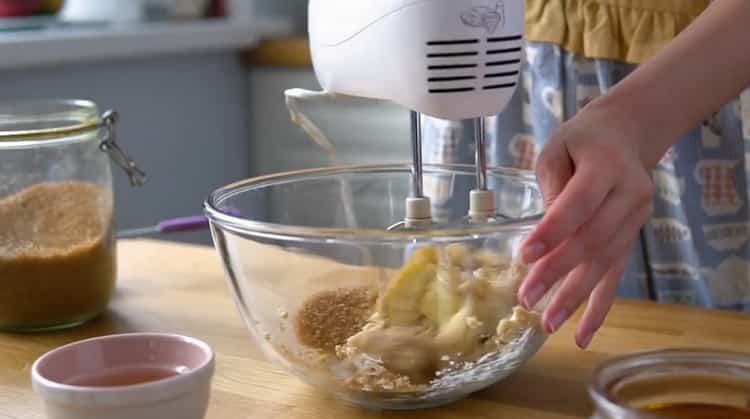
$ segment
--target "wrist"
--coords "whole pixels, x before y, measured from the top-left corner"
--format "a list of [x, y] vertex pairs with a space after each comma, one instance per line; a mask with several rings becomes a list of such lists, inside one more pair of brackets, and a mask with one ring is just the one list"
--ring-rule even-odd
[[629, 147], [641, 162], [645, 169], [650, 170], [655, 167], [673, 143], [669, 133], [663, 132], [664, 124], [657, 121], [659, 113], [653, 111], [646, 105], [638, 104], [638, 97], [629, 97], [619, 92], [614, 88], [590, 104], [591, 109], [587, 111], [598, 113], [606, 120], [609, 127], [621, 134], [620, 138], [627, 138]]

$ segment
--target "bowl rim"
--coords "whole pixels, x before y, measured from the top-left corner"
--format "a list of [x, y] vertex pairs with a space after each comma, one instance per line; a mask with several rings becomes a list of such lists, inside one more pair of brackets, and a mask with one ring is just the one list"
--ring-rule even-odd
[[[309, 176], [320, 176], [333, 177], [338, 174], [347, 174], [367, 172], [411, 172], [411, 163], [383, 163], [381, 164], [364, 164], [342, 165], [282, 172], [254, 177], [228, 184], [211, 192], [204, 202], [204, 211], [211, 224], [240, 235], [249, 235], [275, 239], [292, 240], [322, 240], [329, 242], [402, 242], [406, 240], [452, 241], [465, 240], [468, 235], [477, 238], [502, 232], [531, 230], [544, 214], [544, 210], [531, 216], [498, 224], [490, 224], [471, 226], [463, 225], [450, 228], [410, 230], [392, 230], [365, 228], [308, 227], [300, 225], [275, 223], [252, 220], [226, 213], [219, 208], [220, 202], [240, 193], [269, 186], [293, 182]], [[488, 174], [512, 178], [539, 189], [535, 174], [531, 171], [499, 166], [488, 167]], [[475, 173], [475, 166], [466, 164], [424, 164], [425, 173], [442, 171], [471, 174]]]

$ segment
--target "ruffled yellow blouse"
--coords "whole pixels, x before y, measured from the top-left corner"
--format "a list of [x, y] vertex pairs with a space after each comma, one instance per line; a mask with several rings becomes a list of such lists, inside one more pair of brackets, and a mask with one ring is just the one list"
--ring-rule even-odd
[[684, 29], [709, 5], [710, 0], [526, 0], [526, 35], [529, 40], [554, 43], [571, 52], [590, 58], [600, 58], [640, 64], [652, 56]]

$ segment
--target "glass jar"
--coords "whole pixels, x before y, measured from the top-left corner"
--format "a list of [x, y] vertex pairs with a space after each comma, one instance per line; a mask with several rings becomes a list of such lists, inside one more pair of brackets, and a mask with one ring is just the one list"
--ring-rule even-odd
[[597, 409], [592, 419], [630, 419], [663, 418], [689, 419], [696, 418], [750, 419], [750, 355], [738, 353], [695, 349], [673, 349], [632, 354], [606, 362], [595, 371], [589, 390]]
[[107, 307], [114, 287], [116, 275], [116, 258], [114, 232], [113, 184], [108, 155], [128, 172], [132, 185], [141, 185], [145, 179], [143, 172], [124, 154], [115, 141], [116, 112], [108, 111], [101, 115], [93, 102], [78, 100], [36, 100], [0, 103], [0, 331], [27, 332], [69, 328], [83, 323], [97, 316]]

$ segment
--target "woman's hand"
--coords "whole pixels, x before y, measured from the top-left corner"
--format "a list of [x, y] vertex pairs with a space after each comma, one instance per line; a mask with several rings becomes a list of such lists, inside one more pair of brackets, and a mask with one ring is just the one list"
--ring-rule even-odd
[[543, 316], [544, 327], [550, 333], [556, 331], [578, 308], [589, 297], [588, 305], [576, 333], [576, 343], [583, 348], [587, 347], [594, 333], [599, 329], [613, 302], [619, 281], [625, 269], [634, 242], [652, 210], [653, 185], [643, 157], [642, 138], [629, 120], [598, 105], [595, 100], [568, 122], [563, 124], [543, 150], [537, 163], [537, 176], [545, 198], [547, 213], [527, 240], [522, 251], [524, 262], [535, 264], [519, 291], [519, 298], [528, 309], [534, 306], [558, 281], [562, 281]]
[[537, 262], [519, 291], [519, 298], [528, 306], [534, 305], [553, 284], [563, 281], [543, 317], [547, 330], [554, 331], [589, 297], [589, 301], [576, 335], [578, 346], [586, 347], [609, 310], [632, 243], [649, 215], [652, 207], [652, 185], [648, 172], [677, 140], [750, 85], [750, 33], [746, 27], [750, 16], [750, 3], [746, 0], [713, 1], [705, 12], [671, 43], [563, 126], [543, 151], [536, 169], [548, 204], [548, 213], [529, 238], [524, 249], [525, 262]]

